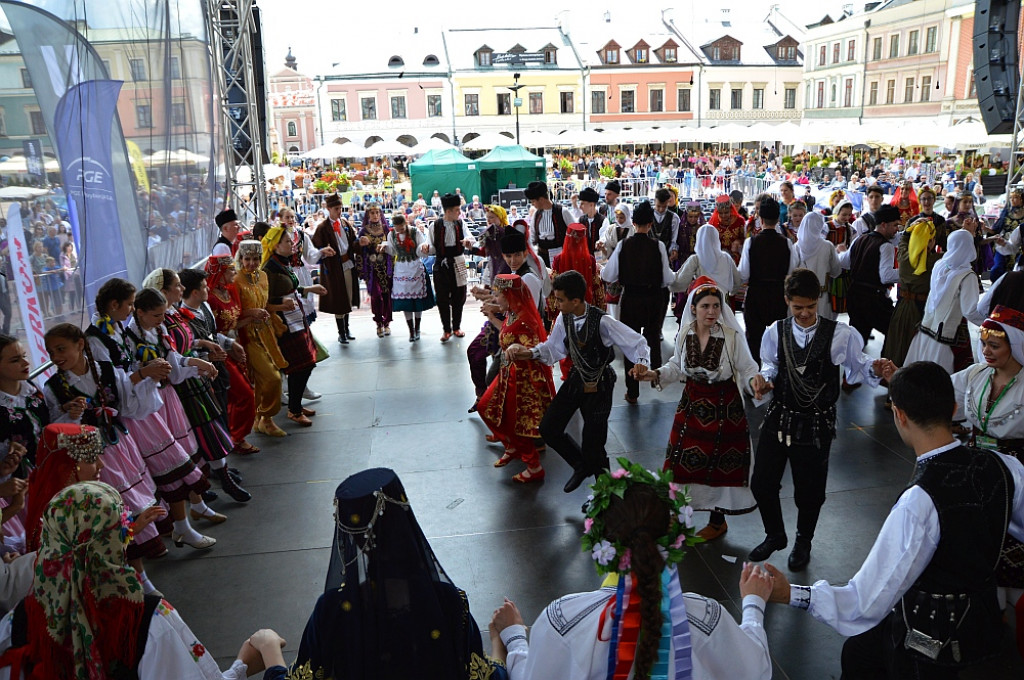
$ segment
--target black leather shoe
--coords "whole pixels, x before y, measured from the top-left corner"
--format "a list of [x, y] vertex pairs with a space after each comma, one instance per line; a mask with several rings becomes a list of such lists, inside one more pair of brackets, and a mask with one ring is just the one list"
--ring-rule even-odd
[[241, 472], [237, 469], [232, 467], [227, 467], [229, 475], [233, 478], [236, 483], [241, 484], [243, 480]]
[[805, 569], [810, 560], [811, 542], [799, 538], [794, 542], [794, 547], [789, 556], [788, 561], [788, 567], [790, 571], [801, 571]]
[[767, 559], [774, 552], [785, 548], [788, 544], [787, 536], [783, 535], [767, 536], [765, 540], [750, 552], [748, 558], [750, 562], [761, 562]]
[[204, 502], [211, 502], [217, 500], [218, 494], [211, 490], [202, 492], [201, 496]]
[[250, 493], [240, 486], [231, 476], [226, 468], [220, 468], [214, 472], [221, 483], [222, 490], [234, 500], [240, 503], [248, 502], [252, 497]]
[[566, 484], [563, 489], [565, 493], [570, 493], [577, 489], [590, 474], [582, 465], [575, 469], [572, 475]]

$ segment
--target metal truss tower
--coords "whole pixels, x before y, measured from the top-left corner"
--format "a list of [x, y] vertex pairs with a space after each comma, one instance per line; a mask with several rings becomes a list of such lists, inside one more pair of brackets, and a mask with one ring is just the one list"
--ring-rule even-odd
[[223, 151], [226, 188], [225, 206], [235, 209], [243, 223], [256, 219], [266, 219], [268, 208], [262, 161], [263, 155], [263, 138], [259, 130], [257, 98], [264, 95], [256, 91], [253, 42], [255, 37], [254, 0], [204, 0], [207, 28], [212, 59]]

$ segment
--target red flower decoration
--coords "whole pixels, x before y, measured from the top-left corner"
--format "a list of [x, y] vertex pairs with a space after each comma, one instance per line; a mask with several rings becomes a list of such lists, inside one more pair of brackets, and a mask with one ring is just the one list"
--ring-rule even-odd
[[205, 655], [205, 649], [203, 645], [197, 642], [192, 648], [192, 653], [194, 657], [198, 659]]

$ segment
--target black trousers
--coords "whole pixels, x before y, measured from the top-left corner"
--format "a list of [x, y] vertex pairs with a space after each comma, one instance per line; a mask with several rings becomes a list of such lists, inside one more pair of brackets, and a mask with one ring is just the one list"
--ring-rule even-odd
[[[842, 671], [841, 680], [954, 680], [959, 677], [959, 668], [938, 666], [923, 661], [919, 656], [910, 654], [903, 646], [903, 636], [894, 630], [895, 612], [891, 613], [872, 629], [847, 639], [842, 649], [841, 662]], [[903, 630], [902, 621], [899, 629]]]
[[[661, 346], [661, 336], [667, 302], [663, 296], [669, 292], [665, 289], [652, 294], [640, 295], [629, 295], [628, 291], [624, 291], [620, 305], [620, 321], [645, 337], [650, 351], [650, 367], [656, 368], [662, 365]], [[639, 383], [628, 374], [634, 364], [624, 357], [625, 377], [627, 395], [636, 398], [639, 394]]]
[[854, 285], [848, 290], [847, 303], [847, 309], [849, 316], [849, 325], [862, 335], [865, 346], [873, 329], [883, 334], [887, 334], [895, 306], [888, 296], [873, 290]]
[[293, 415], [300, 415], [302, 412], [302, 399], [310, 376], [314, 367], [311, 367], [305, 370], [292, 373], [287, 375], [288, 395], [288, 412]]
[[[605, 447], [608, 429], [607, 421], [610, 414], [613, 390], [616, 377], [610, 366], [605, 368], [604, 374], [598, 383], [596, 393], [586, 393], [579, 373], [574, 369], [559, 389], [548, 408], [539, 426], [540, 434], [545, 443], [556, 451], [574, 470], [583, 468], [596, 476], [609, 465]], [[578, 409], [582, 417], [583, 423], [581, 445], [577, 443], [565, 432], [570, 420]]]
[[797, 533], [798, 537], [809, 541], [813, 538], [821, 507], [825, 501], [826, 485], [831, 439], [825, 440], [820, 448], [813, 445], [792, 444], [788, 446], [778, 440], [778, 432], [774, 420], [766, 420], [760, 431], [751, 481], [751, 490], [758, 504], [766, 534], [770, 536], [784, 536], [786, 532], [779, 495], [782, 479], [787, 463], [790, 464], [794, 487], [794, 500], [798, 510]]
[[0, 294], [0, 313], [3, 317], [2, 326], [2, 333], [5, 335], [9, 335], [12, 318], [12, 307], [10, 298], [10, 294], [6, 291], [2, 291]]
[[450, 265], [442, 259], [438, 259], [435, 263], [433, 270], [435, 296], [445, 333], [450, 333], [454, 330], [460, 330], [464, 305], [466, 300], [467, 286], [457, 286], [454, 262]]

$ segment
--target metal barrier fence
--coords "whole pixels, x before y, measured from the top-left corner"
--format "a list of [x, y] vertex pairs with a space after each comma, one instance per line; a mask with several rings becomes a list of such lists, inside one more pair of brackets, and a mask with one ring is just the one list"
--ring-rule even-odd
[[[702, 175], [679, 179], [675, 178], [661, 184], [654, 178], [621, 177], [616, 179], [622, 188], [621, 198], [653, 199], [655, 190], [664, 186], [671, 185], [679, 188], [679, 202], [709, 198], [738, 189], [744, 193], [745, 199], [752, 199], [763, 192], [778, 197], [779, 192], [770, 188], [778, 181], [736, 173], [726, 174]], [[554, 200], [567, 201], [585, 187], [593, 188], [601, 194], [608, 179], [603, 178], [598, 180], [554, 180], [548, 182]]]

